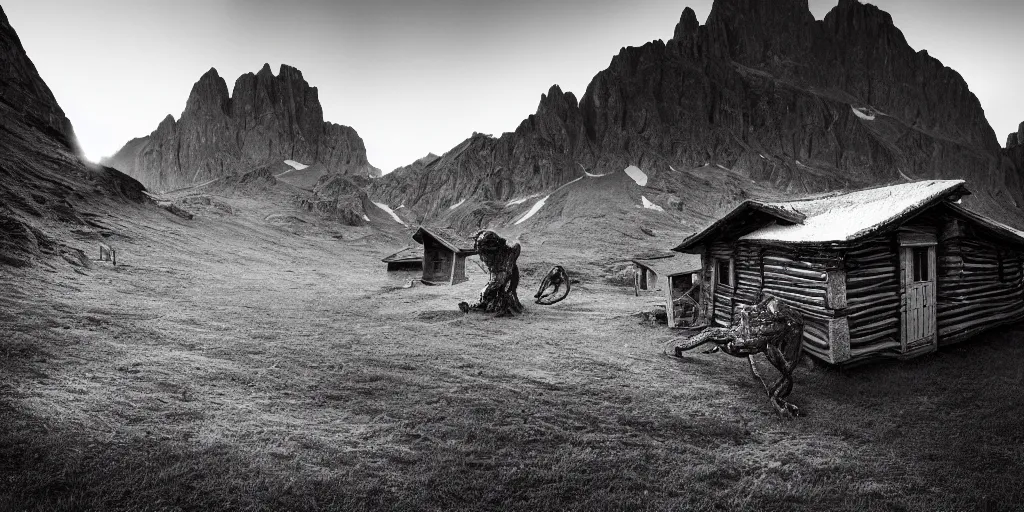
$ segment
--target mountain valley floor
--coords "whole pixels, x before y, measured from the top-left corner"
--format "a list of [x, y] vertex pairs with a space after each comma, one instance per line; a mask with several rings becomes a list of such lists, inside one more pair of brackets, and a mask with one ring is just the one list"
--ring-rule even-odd
[[[469, 282], [452, 287], [407, 286], [417, 273], [386, 273], [381, 258], [411, 241], [368, 228], [337, 228], [281, 206], [272, 214], [255, 198], [225, 197], [198, 208], [192, 222], [149, 207], [114, 213], [106, 222], [116, 233], [119, 267], [96, 261], [86, 270], [40, 263], [31, 270], [0, 268], [0, 508], [4, 510], [776, 510], [1010, 510], [1024, 503], [1024, 327], [1004, 329], [911, 362], [887, 362], [843, 370], [801, 363], [792, 398], [809, 416], [789, 421], [778, 419], [744, 361], [719, 354], [696, 354], [680, 360], [664, 355], [671, 336], [665, 327], [645, 324], [633, 313], [650, 309], [659, 296], [634, 297], [632, 288], [607, 279], [609, 268], [633, 255], [585, 253], [556, 243], [523, 241], [521, 296], [528, 310], [518, 318], [498, 318], [458, 312], [457, 302], [475, 299], [487, 276], [469, 263]], [[558, 305], [542, 308], [528, 300], [550, 265], [563, 263], [580, 284]], [[92, 238], [77, 242], [95, 258]]]

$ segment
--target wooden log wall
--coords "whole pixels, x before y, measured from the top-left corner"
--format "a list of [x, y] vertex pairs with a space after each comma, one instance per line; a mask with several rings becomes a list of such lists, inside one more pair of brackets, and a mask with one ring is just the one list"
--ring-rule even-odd
[[970, 226], [945, 231], [938, 248], [938, 265], [937, 318], [940, 344], [944, 345], [964, 340], [990, 328], [1024, 318], [1024, 273], [1022, 269], [1023, 262], [1019, 252], [1003, 248], [997, 243], [972, 235]]
[[[805, 323], [804, 335], [805, 349], [822, 359], [829, 360], [829, 322], [836, 314], [826, 307], [827, 289], [827, 266], [838, 261], [838, 253], [828, 252], [796, 254], [793, 250], [769, 247], [747, 242], [740, 242], [734, 245], [713, 244], [705, 256], [705, 277], [714, 279], [714, 324], [725, 326], [735, 320], [736, 305], [755, 305], [763, 293], [775, 296], [801, 313]], [[717, 276], [713, 273], [715, 257], [724, 259], [733, 257], [734, 287], [727, 287], [717, 283]]]
[[[748, 244], [738, 244], [734, 252], [734, 268], [735, 286], [734, 299], [737, 304], [752, 305], [757, 303], [763, 284], [763, 276], [760, 265], [761, 257], [761, 247]], [[738, 320], [734, 311], [734, 320]]]
[[728, 244], [716, 243], [709, 248], [709, 262], [712, 268], [713, 292], [712, 322], [719, 326], [729, 326], [733, 319], [735, 288], [720, 284], [717, 266], [717, 259], [729, 259], [733, 257], [733, 246]]
[[898, 252], [895, 240], [890, 237], [878, 237], [866, 241], [855, 248], [847, 251], [845, 261], [847, 276], [847, 315], [850, 331], [850, 350], [852, 358], [881, 351], [900, 348], [900, 298], [901, 288]]
[[797, 254], [781, 248], [765, 247], [762, 252], [763, 270], [762, 291], [778, 298], [801, 313], [804, 321], [804, 349], [822, 359], [829, 360], [829, 322], [835, 315], [826, 307], [827, 287], [827, 267], [838, 255], [827, 253], [812, 254], [808, 253]]

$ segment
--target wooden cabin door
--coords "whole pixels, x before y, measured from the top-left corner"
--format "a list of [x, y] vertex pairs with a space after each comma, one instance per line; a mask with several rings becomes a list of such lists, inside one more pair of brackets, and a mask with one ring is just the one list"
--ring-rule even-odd
[[936, 349], [936, 254], [934, 245], [901, 247], [901, 267], [903, 279], [903, 293], [901, 298], [902, 322], [902, 349], [903, 353], [914, 352], [926, 352]]

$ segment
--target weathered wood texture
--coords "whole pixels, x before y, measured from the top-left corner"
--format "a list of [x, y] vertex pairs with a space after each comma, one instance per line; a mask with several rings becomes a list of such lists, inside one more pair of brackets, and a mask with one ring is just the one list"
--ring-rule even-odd
[[725, 327], [731, 325], [733, 317], [735, 294], [735, 286], [722, 283], [717, 266], [718, 260], [731, 260], [733, 256], [733, 248], [730, 244], [718, 243], [710, 246], [709, 251], [714, 282], [713, 305], [711, 309], [713, 314], [712, 318], [714, 325]]
[[[828, 362], [851, 362], [879, 355], [913, 357], [971, 337], [996, 326], [1024, 320], [1024, 262], [1020, 237], [948, 206], [932, 208], [855, 243], [816, 246], [737, 240], [724, 237], [704, 245], [702, 306], [707, 307], [708, 325], [729, 326], [738, 305], [753, 305], [760, 294], [772, 294], [804, 315], [804, 351]], [[730, 267], [731, 279], [719, 279], [718, 272]], [[732, 267], [718, 266], [716, 260], [732, 260]], [[914, 273], [915, 266], [927, 270]]]
[[[923, 353], [933, 351], [936, 347], [936, 290], [935, 265], [936, 257], [935, 246], [904, 247], [905, 240], [900, 238], [900, 247], [902, 287], [901, 309], [902, 353], [907, 354]], [[918, 262], [914, 251], [923, 251], [925, 263]], [[920, 274], [920, 281], [916, 274]]]
[[897, 245], [891, 237], [877, 237], [866, 241], [854, 249], [847, 251], [845, 259], [847, 303], [846, 313], [850, 329], [850, 354], [853, 359], [873, 353], [900, 348], [900, 307], [901, 291]]
[[466, 273], [466, 256], [456, 255], [454, 259], [454, 266], [451, 280], [451, 284], [457, 284], [468, 280]]
[[455, 253], [432, 238], [427, 237], [424, 241], [423, 281], [439, 283], [445, 283], [450, 282], [453, 262]]
[[[829, 342], [830, 324], [836, 317], [836, 311], [827, 307], [826, 298], [828, 294], [827, 269], [829, 263], [837, 261], [838, 253], [829, 251], [816, 251], [798, 254], [793, 251], [741, 241], [733, 245], [719, 243], [710, 245], [705, 255], [704, 280], [712, 286], [704, 286], [703, 298], [707, 300], [713, 297], [713, 325], [727, 326], [735, 320], [736, 305], [756, 305], [761, 294], [773, 295], [800, 313], [804, 319], [804, 338], [805, 350], [819, 358], [830, 361], [832, 357]], [[719, 282], [715, 260], [732, 258], [733, 287]]]
[[938, 273], [937, 312], [939, 343], [944, 345], [964, 340], [988, 329], [1024, 318], [1024, 289], [1021, 256], [1019, 252], [1009, 250], [977, 233], [968, 225], [951, 221], [943, 231], [942, 239], [938, 247]]

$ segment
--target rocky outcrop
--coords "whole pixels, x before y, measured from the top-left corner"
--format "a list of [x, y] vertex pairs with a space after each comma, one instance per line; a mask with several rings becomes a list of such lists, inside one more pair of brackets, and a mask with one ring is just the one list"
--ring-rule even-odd
[[1012, 149], [1016, 147], [1024, 145], [1024, 121], [1019, 126], [1017, 131], [1012, 132], [1008, 135], [1006, 144], [1005, 149]]
[[308, 86], [299, 70], [283, 64], [276, 76], [266, 64], [258, 73], [247, 73], [237, 79], [229, 96], [226, 81], [212, 68], [194, 85], [180, 119], [168, 115], [149, 136], [132, 140], [103, 163], [119, 168], [156, 190], [168, 190], [190, 186], [284, 160], [293, 160], [307, 165], [322, 164], [333, 174], [379, 177], [380, 171], [368, 163], [364, 143], [353, 128], [324, 121], [316, 87]]
[[16, 33], [0, 7], [0, 142], [0, 265], [25, 266], [42, 257], [60, 257], [75, 266], [89, 265], [81, 251], [64, 242], [61, 233], [75, 228], [80, 239], [103, 229], [100, 212], [130, 202], [143, 202], [143, 185], [116, 170], [85, 164], [79, 155], [72, 125], [27, 55]]
[[1004, 162], [1004, 166], [1009, 168], [1018, 175], [1024, 176], [1024, 121], [1019, 126], [1018, 131], [1008, 134], [1006, 146], [1002, 151]]
[[429, 218], [463, 197], [502, 201], [558, 187], [589, 173], [619, 172], [628, 165], [637, 165], [651, 177], [651, 186], [687, 197], [707, 191], [690, 187], [693, 169], [722, 167], [721, 172], [741, 173], [780, 192], [807, 192], [928, 178], [965, 178], [977, 193], [969, 199], [984, 206], [1024, 204], [1020, 175], [1007, 165], [978, 101], [961, 77], [924, 51], [914, 52], [886, 12], [854, 0], [842, 0], [821, 22], [814, 19], [805, 0], [717, 0], [704, 26], [689, 8], [683, 12], [670, 40], [622, 49], [607, 68], [596, 75], [580, 100], [554, 86], [541, 100], [536, 113], [511, 132], [496, 138], [475, 135], [424, 168], [376, 181], [373, 194], [395, 204], [404, 203], [422, 218]]
[[75, 138], [72, 126], [45, 83], [28, 57], [18, 37], [0, 8], [0, 72], [0, 100], [28, 125], [44, 132], [70, 149], [75, 142]]
[[420, 171], [440, 158], [439, 156], [431, 152], [427, 155], [418, 159], [411, 164], [394, 169], [390, 174], [396, 176], [402, 175], [406, 173], [412, 173]]
[[376, 210], [368, 196], [366, 190], [370, 182], [367, 178], [360, 176], [331, 175], [322, 177], [315, 187], [311, 198], [301, 200], [300, 206], [307, 210], [350, 226], [363, 225], [370, 220], [366, 214], [368, 210]]

